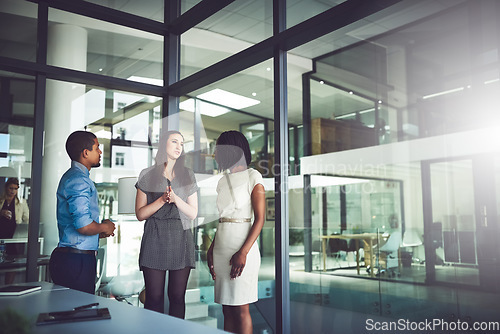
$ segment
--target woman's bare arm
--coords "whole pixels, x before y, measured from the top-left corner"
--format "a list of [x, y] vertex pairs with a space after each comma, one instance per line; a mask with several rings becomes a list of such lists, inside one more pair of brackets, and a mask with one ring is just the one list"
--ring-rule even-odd
[[190, 219], [194, 219], [197, 217], [198, 209], [198, 198], [196, 192], [190, 195], [187, 199], [187, 201], [184, 201], [179, 197], [174, 192], [171, 187], [169, 188], [168, 201], [170, 203], [175, 203], [178, 209], [183, 213]]
[[167, 201], [167, 193], [165, 193], [152, 203], [147, 204], [147, 196], [142, 190], [138, 189], [137, 190], [135, 206], [135, 210], [136, 216], [139, 221], [142, 221], [147, 219], [159, 210]]
[[246, 257], [252, 246], [261, 232], [265, 221], [265, 191], [262, 184], [257, 184], [252, 191], [251, 198], [254, 215], [254, 222], [244, 243], [238, 252], [234, 254], [230, 261], [230, 265], [232, 266], [230, 275], [233, 279], [241, 275], [246, 263]]

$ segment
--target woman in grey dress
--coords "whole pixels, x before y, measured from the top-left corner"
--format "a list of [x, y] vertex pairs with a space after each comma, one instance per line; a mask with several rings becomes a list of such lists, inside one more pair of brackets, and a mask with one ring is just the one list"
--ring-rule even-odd
[[140, 222], [146, 219], [139, 258], [139, 264], [144, 276], [146, 295], [144, 308], [164, 313], [164, 292], [166, 276], [166, 271], [169, 271], [168, 286], [169, 310], [168, 314], [183, 319], [185, 315], [185, 293], [191, 268], [195, 267], [193, 234], [188, 227], [188, 222], [196, 217], [198, 209], [197, 192], [198, 188], [192, 171], [184, 166], [185, 155], [183, 153], [183, 137], [179, 131], [168, 131], [160, 139], [155, 165], [142, 171], [136, 184], [137, 191], [135, 208], [136, 216]]

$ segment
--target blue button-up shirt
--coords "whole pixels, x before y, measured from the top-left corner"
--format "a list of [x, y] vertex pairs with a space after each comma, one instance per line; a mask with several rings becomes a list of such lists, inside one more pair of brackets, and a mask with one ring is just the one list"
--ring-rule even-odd
[[70, 247], [85, 250], [97, 250], [99, 241], [99, 235], [88, 236], [80, 233], [76, 230], [94, 222], [99, 222], [99, 217], [98, 196], [96, 188], [89, 176], [89, 170], [79, 162], [71, 161], [71, 168], [66, 171], [60, 180], [57, 192], [57, 216], [59, 235], [59, 247]]

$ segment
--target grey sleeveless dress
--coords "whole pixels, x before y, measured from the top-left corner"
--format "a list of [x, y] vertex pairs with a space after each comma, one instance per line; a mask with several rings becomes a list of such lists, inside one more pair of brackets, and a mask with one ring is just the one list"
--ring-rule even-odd
[[[142, 238], [139, 259], [139, 265], [141, 270], [145, 267], [160, 270], [178, 270], [188, 267], [195, 268], [195, 255], [193, 235], [190, 229], [185, 230], [182, 225], [181, 216], [182, 215], [174, 204], [165, 203], [163, 207], [146, 220], [144, 226], [144, 233]], [[156, 165], [142, 171], [135, 186], [146, 194], [148, 204], [152, 203], [162, 195], [169, 184], [170, 184], [176, 195], [186, 201], [188, 197], [198, 190], [193, 171], [188, 169], [189, 182], [181, 186], [180, 178], [176, 177], [171, 182], [163, 176], [163, 166], [156, 166]]]

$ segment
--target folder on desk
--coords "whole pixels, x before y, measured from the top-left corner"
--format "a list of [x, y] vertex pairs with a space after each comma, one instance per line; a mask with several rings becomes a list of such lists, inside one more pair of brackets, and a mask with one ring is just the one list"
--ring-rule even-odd
[[98, 320], [111, 319], [110, 313], [108, 308], [96, 308], [94, 309], [87, 309], [66, 311], [58, 312], [44, 313], [40, 313], [37, 320], [36, 325], [42, 325], [73, 322], [88, 321]]
[[36, 291], [41, 290], [41, 286], [35, 286], [15, 285], [8, 285], [6, 286], [0, 287], [0, 296], [17, 296]]

